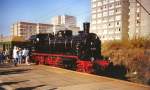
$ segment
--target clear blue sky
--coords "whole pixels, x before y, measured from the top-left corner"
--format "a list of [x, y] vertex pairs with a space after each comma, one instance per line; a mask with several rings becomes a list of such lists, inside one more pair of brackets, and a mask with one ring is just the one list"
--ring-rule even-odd
[[0, 0], [0, 34], [6, 35], [10, 35], [10, 28], [12, 24], [18, 21], [28, 21], [35, 22], [50, 23], [51, 17], [58, 15], [62, 15], [66, 14], [75, 16], [77, 17], [78, 25], [82, 25], [80, 24], [85, 21], [89, 21], [90, 17], [90, 0]]

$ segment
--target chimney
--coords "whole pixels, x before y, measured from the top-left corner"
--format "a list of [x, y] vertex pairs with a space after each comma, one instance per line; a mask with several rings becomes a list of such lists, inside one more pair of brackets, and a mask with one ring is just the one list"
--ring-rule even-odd
[[89, 33], [90, 25], [90, 23], [89, 22], [85, 22], [84, 24], [83, 22], [83, 28], [85, 33]]

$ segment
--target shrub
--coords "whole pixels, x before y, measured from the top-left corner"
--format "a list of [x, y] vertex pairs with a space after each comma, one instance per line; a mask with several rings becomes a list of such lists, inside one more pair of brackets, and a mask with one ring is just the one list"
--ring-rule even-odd
[[[130, 81], [142, 83], [149, 84], [150, 82], [150, 40], [141, 38], [137, 39], [131, 40], [127, 42], [116, 41], [108, 42], [103, 44], [102, 54], [106, 56], [110, 57], [110, 58], [114, 65], [123, 65], [128, 69], [127, 76]], [[133, 73], [136, 72], [137, 74]]]

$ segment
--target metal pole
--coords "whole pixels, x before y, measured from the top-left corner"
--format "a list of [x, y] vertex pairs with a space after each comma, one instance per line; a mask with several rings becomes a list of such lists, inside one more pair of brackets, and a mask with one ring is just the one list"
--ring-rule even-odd
[[150, 12], [139, 2], [141, 1], [136, 0], [136, 2], [140, 4], [141, 7], [145, 10], [148, 15], [150, 15]]

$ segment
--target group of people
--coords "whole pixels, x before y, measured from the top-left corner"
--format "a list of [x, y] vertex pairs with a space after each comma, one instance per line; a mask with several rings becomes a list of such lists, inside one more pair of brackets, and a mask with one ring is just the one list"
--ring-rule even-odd
[[24, 63], [28, 65], [30, 65], [29, 62], [29, 55], [30, 53], [28, 48], [22, 48], [14, 46], [14, 47], [10, 52], [7, 48], [5, 51], [0, 50], [0, 64], [8, 63], [12, 63], [16, 66], [19, 64], [23, 64]]
[[4, 63], [8, 62], [9, 58], [9, 54], [10, 56], [8, 49], [7, 49], [4, 51], [0, 50], [0, 64], [4, 64]]
[[26, 48], [23, 49], [18, 47], [14, 46], [13, 53], [13, 61], [15, 66], [17, 66], [19, 64], [26, 63], [24, 64], [30, 65], [28, 61], [29, 59], [29, 50]]

